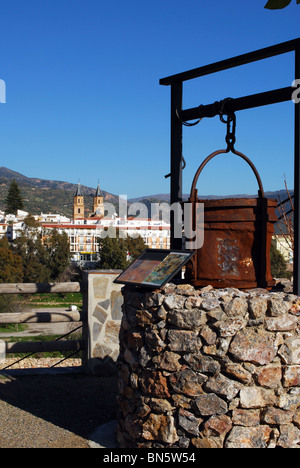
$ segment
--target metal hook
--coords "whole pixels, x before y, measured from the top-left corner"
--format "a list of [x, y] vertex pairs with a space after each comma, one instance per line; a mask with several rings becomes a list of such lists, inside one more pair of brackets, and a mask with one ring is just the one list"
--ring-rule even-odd
[[[186, 166], [186, 162], [182, 154], [182, 170], [184, 170]], [[169, 178], [172, 174], [170, 173], [164, 176], [165, 178]]]

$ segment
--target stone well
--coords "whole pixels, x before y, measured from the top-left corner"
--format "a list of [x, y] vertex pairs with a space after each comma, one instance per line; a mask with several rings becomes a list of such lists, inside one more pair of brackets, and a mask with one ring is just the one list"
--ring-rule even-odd
[[269, 292], [261, 289], [244, 292], [230, 288], [216, 291], [209, 286], [197, 291], [192, 286], [168, 284], [163, 290], [150, 292], [123, 287], [123, 316], [120, 331], [120, 353], [118, 361], [119, 382], [117, 435], [119, 448], [300, 448], [300, 297], [282, 292]]

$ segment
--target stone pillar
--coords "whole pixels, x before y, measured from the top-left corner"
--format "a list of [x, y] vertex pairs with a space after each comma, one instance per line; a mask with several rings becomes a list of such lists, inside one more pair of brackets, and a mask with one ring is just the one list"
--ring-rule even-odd
[[122, 272], [118, 270], [96, 270], [85, 272], [85, 282], [87, 289], [87, 293], [85, 296], [85, 308], [88, 314], [87, 337], [88, 347], [85, 365], [87, 369], [88, 373], [100, 375], [110, 375], [116, 371], [116, 363], [119, 353], [119, 332], [122, 315], [122, 309], [123, 299], [121, 291], [122, 286], [113, 283], [114, 279]]
[[119, 448], [300, 448], [300, 298], [291, 294], [254, 290], [246, 293], [232, 288], [217, 290], [207, 287], [197, 291], [190, 285], [169, 285], [162, 290], [150, 292], [123, 287], [123, 317], [120, 331], [119, 382], [118, 408], [119, 412], [117, 436]]

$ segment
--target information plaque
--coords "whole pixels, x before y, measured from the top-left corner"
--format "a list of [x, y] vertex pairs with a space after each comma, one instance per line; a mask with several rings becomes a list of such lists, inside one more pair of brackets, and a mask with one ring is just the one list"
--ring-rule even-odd
[[161, 288], [173, 278], [191, 258], [195, 252], [191, 251], [163, 250], [161, 249], [146, 249], [143, 253], [126, 268], [113, 282], [129, 285], [140, 286], [152, 288]]

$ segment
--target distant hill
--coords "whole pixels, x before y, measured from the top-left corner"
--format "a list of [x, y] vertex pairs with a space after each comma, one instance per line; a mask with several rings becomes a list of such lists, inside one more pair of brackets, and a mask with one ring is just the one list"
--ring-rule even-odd
[[[34, 214], [45, 213], [58, 213], [70, 217], [72, 216], [73, 202], [73, 198], [76, 191], [77, 185], [64, 181], [59, 181], [36, 178], [30, 178], [22, 174], [4, 167], [0, 167], [0, 210], [4, 210], [5, 206], [5, 199], [12, 179], [15, 179], [18, 184], [24, 199], [24, 209], [30, 213]], [[148, 209], [148, 216], [151, 216], [151, 204], [158, 203], [169, 203], [170, 199], [170, 194], [156, 194], [129, 199], [127, 204], [140, 203], [144, 203]], [[93, 198], [95, 193], [95, 188], [80, 185], [85, 197], [85, 207], [92, 213]], [[104, 201], [114, 204], [117, 213], [119, 202], [118, 196], [102, 190]], [[284, 201], [287, 197], [286, 189], [272, 192], [266, 192], [265, 195], [270, 198], [274, 198], [280, 201]], [[257, 195], [244, 195], [231, 195], [227, 197], [240, 198], [252, 197]], [[199, 198], [213, 199], [226, 197], [208, 196], [203, 196], [199, 195]], [[189, 194], [183, 194], [184, 201], [188, 199]], [[290, 203], [286, 203], [286, 211], [290, 209]], [[290, 190], [291, 196], [295, 193]], [[137, 213], [132, 215], [139, 215]]]
[[[165, 202], [170, 203], [170, 194], [155, 194], [153, 195], [143, 196], [135, 198], [129, 199], [128, 202], [131, 203], [142, 202], [146, 201], [154, 203], [160, 202], [161, 203]], [[257, 192], [255, 195], [251, 194], [238, 194], [220, 196], [210, 195], [198, 195], [200, 199], [211, 199], [234, 198], [248, 198], [257, 197]], [[265, 192], [265, 196], [269, 198], [278, 199], [278, 201], [284, 201], [288, 196], [288, 195], [285, 189], [283, 190]], [[183, 194], [183, 201], [187, 201], [189, 197], [189, 194]], [[290, 194], [294, 196], [294, 191], [290, 189]]]
[[[35, 178], [30, 178], [20, 173], [11, 170], [5, 167], [0, 167], [0, 210], [5, 210], [5, 199], [12, 179], [15, 179], [21, 191], [24, 201], [24, 210], [32, 214], [47, 213], [58, 213], [69, 217], [72, 216], [73, 204], [73, 198], [78, 185], [63, 181], [58, 181]], [[93, 199], [96, 189], [94, 188], [81, 185], [81, 189], [85, 195], [85, 206], [92, 213]], [[118, 197], [108, 192], [102, 191], [103, 195], [105, 201], [112, 203], [117, 207], [118, 205]]]
[[[143, 196], [128, 200], [129, 203], [142, 203], [147, 205], [149, 216], [151, 212], [151, 203], [157, 203], [161, 204], [170, 202], [170, 194], [153, 194], [155, 195]], [[265, 192], [265, 196], [268, 198], [275, 199], [280, 203], [284, 202], [284, 212], [287, 213], [291, 208], [291, 204], [289, 200], [289, 195], [293, 198], [294, 190], [290, 190], [288, 195], [286, 190], [284, 189], [282, 190]], [[245, 194], [221, 196], [207, 195], [203, 196], [199, 195], [199, 199], [211, 199], [234, 198], [248, 198], [257, 197], [257, 192], [255, 195], [251, 194]], [[275, 233], [281, 233], [286, 231], [285, 225], [282, 221], [279, 226], [276, 223], [275, 228]], [[183, 194], [183, 200], [187, 201], [189, 197], [189, 194]], [[280, 217], [282, 213], [279, 208], [276, 211], [277, 216]], [[156, 210], [155, 217], [157, 217], [157, 212]], [[169, 212], [165, 209], [165, 213]]]

